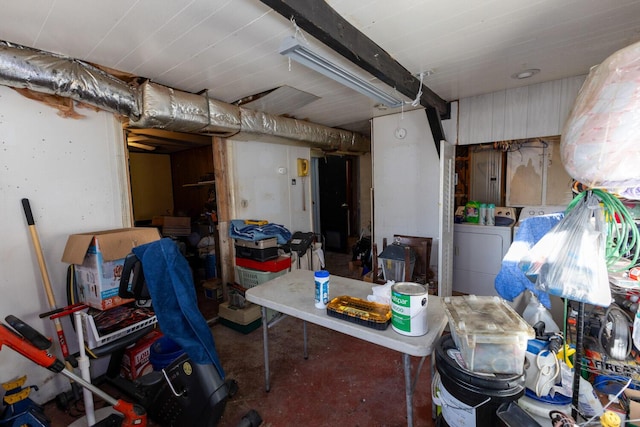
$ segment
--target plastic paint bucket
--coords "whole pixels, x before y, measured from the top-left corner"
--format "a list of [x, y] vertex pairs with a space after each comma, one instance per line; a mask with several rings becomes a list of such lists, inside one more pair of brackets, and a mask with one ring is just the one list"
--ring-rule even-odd
[[521, 397], [518, 401], [518, 405], [523, 409], [542, 426], [552, 426], [551, 419], [549, 416], [549, 412], [554, 411], [559, 411], [570, 416], [571, 412], [571, 397], [567, 397], [560, 394], [556, 393], [554, 397], [546, 396], [539, 397], [535, 395], [535, 393], [527, 389], [524, 396]]
[[516, 401], [525, 393], [525, 381], [524, 374], [488, 374], [472, 372], [461, 366], [457, 359], [460, 354], [456, 347], [451, 335], [445, 335], [438, 340], [435, 349], [435, 357], [437, 370], [439, 374], [438, 399], [441, 408], [440, 421], [439, 425], [452, 427], [495, 426], [500, 424], [496, 412], [501, 403]]
[[163, 336], [153, 343], [150, 348], [149, 360], [155, 371], [159, 371], [169, 366], [171, 363], [185, 352], [181, 347], [167, 336]]
[[217, 277], [217, 272], [216, 255], [214, 254], [208, 254], [205, 259], [205, 279], [209, 279]]
[[428, 331], [427, 309], [428, 297], [428, 291], [426, 287], [417, 283], [407, 282], [399, 282], [391, 286], [391, 298], [392, 328], [397, 332], [404, 335], [415, 336], [420, 336], [425, 335]]

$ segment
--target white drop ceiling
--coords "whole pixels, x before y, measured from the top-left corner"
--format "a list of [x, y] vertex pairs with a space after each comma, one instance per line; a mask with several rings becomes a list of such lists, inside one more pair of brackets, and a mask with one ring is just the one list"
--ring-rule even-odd
[[[0, 39], [98, 64], [151, 79], [156, 82], [189, 92], [208, 91], [210, 97], [229, 103], [283, 86], [294, 88], [319, 98], [301, 106], [292, 104], [289, 111], [277, 110], [289, 116], [308, 120], [323, 125], [367, 132], [369, 118], [395, 110], [377, 111], [374, 101], [347, 88], [278, 54], [278, 48], [283, 38], [294, 34], [294, 24], [257, 0], [193, 0], [189, 1], [157, 0], [22, 0], [4, 3], [0, 19]], [[423, 83], [446, 101], [518, 86], [583, 74], [619, 49], [640, 40], [640, 1], [620, 0], [491, 0], [471, 2], [467, 0], [327, 0], [329, 4], [347, 20], [381, 47], [413, 74], [432, 70]], [[393, 93], [392, 89], [353, 65], [307, 35], [312, 48]], [[516, 80], [509, 76], [531, 67], [542, 70], [530, 79]]]

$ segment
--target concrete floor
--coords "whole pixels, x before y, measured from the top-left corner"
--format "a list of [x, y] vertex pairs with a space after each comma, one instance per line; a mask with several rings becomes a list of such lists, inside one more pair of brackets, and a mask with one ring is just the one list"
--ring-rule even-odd
[[[238, 392], [227, 404], [220, 427], [237, 426], [245, 414], [252, 409], [257, 410], [263, 420], [262, 426], [403, 426], [407, 424], [402, 359], [401, 354], [315, 325], [308, 324], [309, 356], [307, 360], [303, 359], [302, 320], [286, 317], [269, 329], [270, 345], [271, 391], [265, 392], [262, 326], [246, 335], [216, 322], [211, 328], [224, 370], [228, 378], [235, 379], [239, 386]], [[414, 399], [414, 426], [434, 426], [431, 408], [431, 381], [428, 359], [417, 381]], [[333, 274], [349, 276], [348, 265], [351, 255], [326, 253], [327, 269]], [[46, 406], [46, 412], [51, 420], [51, 426], [65, 426], [83, 414], [79, 411], [61, 412], [51, 403]], [[209, 300], [203, 311], [216, 312], [215, 303]], [[121, 397], [118, 390], [107, 388], [115, 398]], [[419, 359], [413, 358], [414, 372]], [[362, 286], [371, 286], [364, 281]]]

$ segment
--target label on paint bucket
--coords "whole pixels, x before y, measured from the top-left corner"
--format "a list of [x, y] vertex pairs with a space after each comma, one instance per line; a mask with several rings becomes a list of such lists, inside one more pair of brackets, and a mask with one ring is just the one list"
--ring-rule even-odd
[[397, 332], [401, 334], [413, 336], [420, 336], [426, 334], [428, 330], [427, 319], [427, 301], [428, 293], [425, 287], [415, 283], [401, 282], [393, 285], [391, 295], [392, 328]]
[[451, 427], [471, 427], [476, 426], [476, 409], [460, 401], [447, 391], [441, 382], [438, 385], [438, 396], [441, 403], [441, 408], [442, 414], [447, 424]]

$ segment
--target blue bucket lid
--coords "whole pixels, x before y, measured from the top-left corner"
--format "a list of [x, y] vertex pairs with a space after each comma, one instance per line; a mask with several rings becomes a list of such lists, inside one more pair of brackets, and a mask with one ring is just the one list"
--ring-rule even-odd
[[[603, 393], [615, 395], [625, 386], [629, 379], [629, 378], [623, 376], [619, 376], [597, 375], [594, 380], [593, 384], [593, 388]], [[632, 389], [637, 390], [638, 388], [637, 384], [632, 381], [628, 388]]]

